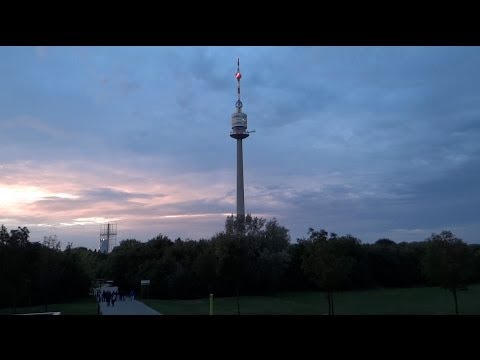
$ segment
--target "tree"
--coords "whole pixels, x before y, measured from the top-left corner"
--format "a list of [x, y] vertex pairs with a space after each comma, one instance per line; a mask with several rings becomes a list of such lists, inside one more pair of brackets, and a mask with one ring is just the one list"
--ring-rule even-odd
[[389, 246], [393, 246], [397, 244], [395, 242], [391, 240], [386, 238], [383, 238], [378, 240], [374, 243], [377, 245]]
[[3, 247], [2, 256], [2, 274], [3, 272], [6, 291], [10, 295], [9, 297], [15, 313], [18, 301], [25, 296], [28, 280], [26, 275], [25, 258], [25, 254], [26, 250], [30, 244], [29, 240], [29, 231], [27, 227], [20, 227], [16, 230], [11, 230], [9, 235], [6, 228], [3, 224], [0, 228], [0, 243]]
[[134, 239], [128, 239], [120, 242], [119, 246], [115, 247], [112, 252], [107, 255], [104, 270], [104, 275], [109, 278], [115, 281], [119, 288], [128, 291], [132, 289], [137, 291], [142, 277], [139, 273], [139, 269], [144, 261], [146, 253], [142, 251], [146, 245]]
[[217, 275], [223, 279], [228, 283], [234, 283], [237, 300], [237, 313], [240, 314], [240, 297], [239, 288], [241, 279], [244, 277], [248, 267], [248, 252], [251, 250], [248, 245], [246, 237], [222, 233], [217, 235], [214, 240], [215, 244], [215, 254], [217, 261]]
[[471, 278], [472, 264], [472, 255], [466, 243], [462, 240], [454, 236], [453, 232], [447, 231], [443, 231], [439, 234], [433, 233], [427, 240], [427, 248], [423, 263], [423, 269], [428, 281], [432, 284], [451, 291], [454, 297], [455, 309], [455, 314], [459, 314], [458, 308], [457, 289], [465, 287], [469, 282]]
[[288, 229], [280, 225], [277, 220], [274, 218], [262, 223], [263, 228], [260, 229], [259, 236], [254, 237], [252, 241], [256, 249], [255, 259], [257, 264], [257, 268], [254, 275], [260, 288], [270, 293], [278, 290], [281, 281], [290, 261], [290, 255], [288, 251], [290, 243], [290, 238]]
[[217, 276], [216, 275], [216, 260], [214, 250], [212, 243], [204, 240], [200, 240], [198, 244], [198, 254], [192, 264], [192, 269], [197, 279], [200, 284], [200, 289], [204, 289], [208, 291], [208, 294], [212, 293]]
[[8, 239], [8, 243], [12, 246], [24, 247], [28, 245], [29, 243], [28, 238], [29, 240], [29, 234], [30, 232], [27, 227], [18, 227], [18, 229], [16, 230], [12, 230], [10, 231], [10, 235]]
[[98, 270], [99, 266], [99, 259], [96, 252], [86, 248], [87, 247], [80, 247], [74, 248], [67, 245], [66, 250], [70, 250], [74, 255], [75, 253], [76, 260], [79, 264], [83, 270], [88, 276], [92, 283], [97, 277]]
[[355, 264], [356, 260], [351, 254], [351, 250], [360, 246], [360, 241], [350, 236], [347, 236], [338, 238], [336, 234], [328, 239], [328, 232], [324, 230], [316, 231], [310, 227], [309, 232], [310, 236], [306, 242], [306, 254], [302, 266], [306, 275], [310, 277], [315, 284], [327, 292], [327, 298], [329, 309], [329, 315], [334, 315], [333, 291], [341, 289], [348, 281], [351, 271]]
[[40, 253], [39, 270], [38, 274], [40, 286], [43, 290], [43, 298], [46, 313], [48, 310], [48, 304], [55, 301], [55, 291], [58, 291], [59, 279], [62, 274], [61, 259], [62, 255], [59, 250], [52, 249], [44, 245], [43, 249]]
[[368, 254], [370, 270], [375, 281], [376, 285], [383, 287], [397, 287], [403, 285], [401, 281], [406, 278], [406, 277], [402, 270], [400, 260], [401, 260], [400, 251], [400, 247], [394, 242], [388, 239], [380, 239], [368, 247]]
[[225, 224], [225, 233], [228, 235], [236, 235], [255, 236], [259, 236], [266, 223], [266, 219], [256, 217], [252, 217], [251, 214], [247, 214], [245, 217], [232, 215], [227, 217]]
[[280, 288], [280, 283], [287, 268], [290, 257], [288, 249], [290, 244], [290, 237], [286, 228], [280, 225], [275, 218], [268, 220], [247, 214], [246, 217], [228, 216], [225, 223], [225, 231], [212, 238], [212, 242], [215, 253], [218, 281], [227, 288], [234, 282], [237, 299], [237, 313], [240, 313], [240, 293], [265, 293], [272, 292]]
[[61, 242], [57, 239], [57, 235], [49, 235], [48, 237], [46, 236], [45, 235], [42, 243], [44, 246], [53, 250], [60, 250], [61, 248]]
[[2, 224], [0, 228], [0, 245], [7, 245], [9, 242], [9, 236], [10, 238], [8, 231], [6, 227]]
[[60, 251], [60, 243], [56, 236], [45, 237], [43, 244], [38, 242], [29, 242], [30, 233], [27, 227], [19, 227], [9, 233], [3, 224], [0, 228], [0, 287], [3, 291], [0, 301], [0, 307], [11, 305], [15, 314], [17, 306], [28, 306], [44, 303], [46, 312], [48, 308], [48, 304], [59, 300], [63, 301], [86, 295], [90, 285], [90, 281], [79, 256], [77, 256], [77, 251], [69, 244], [64, 252]]

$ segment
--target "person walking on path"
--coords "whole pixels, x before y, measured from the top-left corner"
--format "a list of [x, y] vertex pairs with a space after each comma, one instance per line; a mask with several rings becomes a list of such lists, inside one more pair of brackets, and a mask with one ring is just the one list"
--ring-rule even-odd
[[113, 292], [111, 299], [112, 305], [113, 308], [116, 300], [117, 300], [117, 296], [116, 292]]

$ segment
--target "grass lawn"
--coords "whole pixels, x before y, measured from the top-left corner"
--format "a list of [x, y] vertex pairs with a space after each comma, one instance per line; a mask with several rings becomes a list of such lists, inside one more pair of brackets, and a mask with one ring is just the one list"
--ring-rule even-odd
[[[362, 291], [353, 291], [334, 293], [335, 315], [380, 315], [384, 314], [413, 315], [425, 315], [454, 314], [454, 302], [452, 293], [439, 288], [429, 287], [417, 288], [381, 289]], [[240, 314], [297, 315], [328, 314], [328, 306], [324, 292], [296, 292], [294, 293], [282, 293], [275, 296], [245, 296], [240, 298]], [[147, 305], [165, 315], [209, 315], [209, 298], [191, 300], [141, 300]], [[461, 291], [457, 292], [459, 310], [460, 314], [480, 314], [480, 284], [469, 286], [468, 291]], [[235, 296], [228, 298], [214, 298], [214, 315], [232, 315], [237, 314], [237, 300]]]
[[[58, 304], [48, 304], [48, 312], [61, 312], [61, 315], [97, 315], [97, 304], [95, 299], [92, 295], [90, 297], [79, 299], [75, 302]], [[16, 308], [16, 314], [23, 313], [28, 313], [45, 312], [45, 305], [38, 305], [36, 306]], [[13, 313], [13, 308], [5, 308], [0, 310], [0, 315], [8, 315]]]

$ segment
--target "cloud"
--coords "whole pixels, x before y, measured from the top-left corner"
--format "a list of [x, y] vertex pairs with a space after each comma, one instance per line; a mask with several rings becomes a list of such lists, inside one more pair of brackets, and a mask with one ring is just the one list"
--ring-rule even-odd
[[165, 194], [151, 194], [131, 192], [122, 191], [109, 188], [96, 188], [98, 189], [86, 190], [81, 194], [86, 198], [100, 201], [98, 200], [103, 200], [110, 201], [108, 200], [117, 201], [128, 201], [132, 199], [151, 199], [155, 197], [165, 197]]
[[[241, 57], [242, 97], [250, 128], [257, 131], [244, 141], [245, 200], [248, 213], [275, 216], [291, 230], [292, 238], [304, 236], [309, 227], [324, 227], [338, 233], [350, 233], [370, 242], [387, 235], [412, 240], [444, 227], [455, 229], [467, 240], [475, 241], [479, 223], [475, 217], [478, 198], [480, 111], [478, 90], [480, 49], [473, 47], [54, 47], [47, 50], [16, 47], [0, 47], [2, 87], [0, 91], [0, 186], [15, 202], [14, 206], [0, 206], [0, 216], [14, 225], [35, 224], [35, 232], [56, 231], [94, 246], [98, 240], [98, 224], [77, 219], [116, 219], [124, 235], [145, 239], [160, 232], [206, 237], [222, 229], [225, 214], [235, 212], [236, 161], [235, 142], [229, 137], [230, 121], [236, 99], [236, 57]], [[25, 202], [11, 190], [19, 192], [34, 188], [40, 195]]]
[[7, 119], [0, 119], [0, 127], [4, 135], [11, 135], [13, 140], [18, 139], [27, 138], [31, 135], [30, 131], [33, 131], [37, 133], [42, 136], [48, 135], [47, 136], [52, 139], [57, 139], [63, 136], [68, 136], [68, 134], [60, 129], [48, 125], [46, 122], [32, 116], [27, 115], [23, 115]]

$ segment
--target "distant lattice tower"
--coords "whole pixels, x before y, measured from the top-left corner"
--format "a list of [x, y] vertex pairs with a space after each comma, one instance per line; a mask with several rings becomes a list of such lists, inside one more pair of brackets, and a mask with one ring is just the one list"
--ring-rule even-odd
[[107, 253], [111, 252], [114, 247], [116, 246], [117, 224], [111, 224], [107, 223], [109, 224], [101, 224], [100, 235], [100, 252]]

